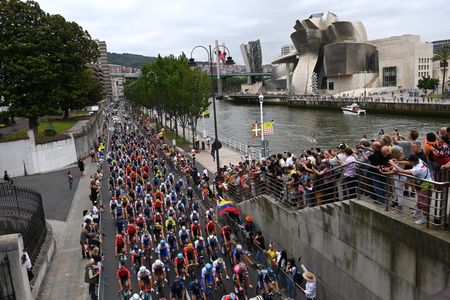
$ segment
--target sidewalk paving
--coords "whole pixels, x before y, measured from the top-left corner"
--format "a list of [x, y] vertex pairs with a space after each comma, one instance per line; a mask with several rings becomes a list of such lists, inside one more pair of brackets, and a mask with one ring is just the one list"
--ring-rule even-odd
[[[85, 176], [80, 179], [78, 186], [74, 186], [76, 189], [69, 213], [66, 221], [51, 220], [47, 220], [52, 227], [56, 242], [56, 252], [48, 272], [37, 299], [48, 300], [53, 299], [57, 300], [68, 299], [88, 299], [88, 285], [84, 283], [84, 274], [87, 261], [82, 259], [80, 249], [79, 238], [81, 230], [82, 212], [85, 209], [91, 209], [91, 204], [89, 198], [90, 191], [89, 187], [90, 175], [96, 171], [97, 167], [96, 163], [90, 163], [90, 159], [85, 161]], [[68, 188], [65, 184], [62, 188]]]
[[[220, 166], [229, 165], [230, 163], [234, 165], [238, 164], [242, 159], [242, 154], [226, 147], [222, 147], [219, 151]], [[217, 172], [217, 165], [216, 161], [214, 161], [212, 156], [209, 150], [200, 150], [200, 152], [195, 155], [197, 162], [204, 167], [213, 174]], [[189, 155], [193, 155], [190, 152]]]

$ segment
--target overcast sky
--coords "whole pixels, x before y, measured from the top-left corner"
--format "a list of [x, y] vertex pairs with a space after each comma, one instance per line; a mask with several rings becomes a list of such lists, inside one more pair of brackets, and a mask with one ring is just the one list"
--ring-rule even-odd
[[[39, 0], [42, 9], [53, 14], [60, 14], [68, 20], [77, 22], [95, 38], [106, 40], [108, 51], [120, 53], [124, 52], [154, 56], [159, 53], [163, 55], [184, 53], [189, 53], [194, 46], [213, 44], [216, 39], [225, 43], [236, 61], [242, 63], [239, 45], [250, 40], [261, 39], [264, 64], [279, 55], [281, 45], [289, 43], [295, 20], [307, 18], [313, 13], [330, 11], [338, 15], [339, 20], [362, 21], [365, 26], [369, 39], [373, 39], [404, 34], [419, 34], [424, 42], [450, 38], [450, 8], [448, 0], [421, 1], [415, 0], [356, 0], [352, 1], [332, 0], [291, 0], [287, 1], [265, 0], [230, 0], [224, 1], [198, 0]], [[206, 60], [206, 55], [199, 51], [193, 56], [200, 60]]]

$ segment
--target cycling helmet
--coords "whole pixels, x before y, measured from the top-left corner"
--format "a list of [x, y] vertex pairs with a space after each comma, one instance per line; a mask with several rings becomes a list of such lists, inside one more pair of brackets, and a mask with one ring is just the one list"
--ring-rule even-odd
[[182, 259], [183, 257], [182, 253], [178, 253], [177, 257], [179, 258], [177, 259]]
[[219, 257], [218, 259], [218, 263], [221, 264], [225, 263], [224, 262], [222, 257]]
[[212, 214], [214, 211], [214, 209], [212, 208], [213, 207], [209, 208], [209, 210]]
[[251, 216], [249, 215], [248, 214], [245, 218], [246, 221], [248, 222], [252, 222], [253, 220]]
[[192, 213], [194, 214], [197, 214], [197, 211], [195, 210], [194, 209]]
[[239, 264], [239, 269], [242, 270], [247, 270], [247, 267], [245, 263], [241, 262]]
[[198, 237], [199, 242], [200, 241], [203, 241], [204, 240], [202, 236]]
[[188, 243], [187, 246], [189, 248], [193, 248], [193, 244], [192, 243]]
[[137, 293], [136, 293], [129, 299], [132, 300], [141, 300], [141, 298], [139, 294]]
[[165, 245], [165, 240], [163, 238], [160, 242], [161, 245]]
[[198, 220], [196, 220], [195, 219], [194, 224], [198, 224]]
[[172, 215], [171, 217], [170, 215], [168, 218], [169, 221], [172, 221], [173, 219]]
[[138, 218], [139, 216], [139, 218], [143, 218], [143, 214], [141, 214], [143, 213], [139, 214]]
[[236, 300], [237, 298], [235, 293], [232, 292], [228, 295], [230, 300]]
[[133, 247], [135, 250], [139, 249], [139, 247], [136, 243]]
[[145, 266], [141, 266], [139, 270], [140, 270], [141, 273], [143, 273], [147, 271], [146, 267]]
[[242, 250], [242, 245], [238, 244], [236, 247], [237, 250], [240, 251]]
[[205, 267], [208, 272], [212, 271], [212, 265], [209, 263], [208, 262], [205, 266]]
[[160, 214], [160, 212], [157, 212], [156, 215], [159, 216]]
[[156, 265], [162, 265], [162, 261], [158, 259], [156, 259], [155, 262]]
[[182, 226], [182, 231], [185, 231], [186, 230], [186, 226]]

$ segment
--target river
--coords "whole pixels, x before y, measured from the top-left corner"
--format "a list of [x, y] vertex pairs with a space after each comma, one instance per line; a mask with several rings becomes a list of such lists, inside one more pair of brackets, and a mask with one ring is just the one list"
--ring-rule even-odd
[[[327, 148], [336, 148], [340, 143], [345, 142], [353, 147], [365, 133], [369, 140], [377, 137], [381, 128], [387, 133], [391, 134], [395, 128], [399, 130], [405, 137], [411, 129], [418, 129], [421, 139], [428, 132], [435, 131], [440, 127], [449, 125], [445, 119], [420, 117], [415, 117], [375, 114], [369, 114], [365, 116], [357, 116], [345, 115], [338, 111], [329, 111], [270, 105], [265, 105], [264, 110], [264, 121], [274, 120], [274, 134], [268, 137], [270, 153], [277, 153], [288, 151], [298, 154], [303, 150], [313, 147]], [[226, 136], [245, 144], [260, 145], [260, 139], [253, 139], [251, 132], [251, 124], [260, 119], [259, 105], [237, 104], [219, 100], [216, 102], [219, 136]], [[211, 118], [205, 118], [206, 130], [209, 136], [214, 137], [213, 116], [212, 104], [209, 110]], [[198, 127], [199, 132], [204, 130], [200, 119]]]

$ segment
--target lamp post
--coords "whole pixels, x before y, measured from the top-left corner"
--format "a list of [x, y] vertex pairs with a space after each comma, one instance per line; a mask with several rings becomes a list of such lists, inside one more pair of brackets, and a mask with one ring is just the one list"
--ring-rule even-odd
[[[216, 150], [215, 156], [217, 171], [217, 176], [220, 172], [220, 165], [219, 150], [222, 146], [219, 140], [218, 133], [217, 119], [216, 110], [216, 102], [215, 104], [216, 99], [213, 85], [211, 85], [211, 94], [213, 105], [214, 126], [215, 136], [215, 140], [213, 146], [215, 142], [215, 152]], [[229, 49], [224, 45], [218, 45], [212, 49], [210, 44], [208, 48], [203, 46], [199, 45], [194, 47], [191, 51], [191, 55], [189, 61], [189, 66], [196, 66], [196, 62], [192, 56], [195, 49], [200, 48], [204, 49], [207, 53], [208, 57], [210, 73], [211, 79], [213, 75], [213, 53], [221, 47], [225, 49], [230, 53]], [[233, 65], [234, 62], [231, 56], [228, 56], [226, 60], [226, 65]], [[216, 74], [219, 81], [220, 79], [220, 74]]]
[[339, 71], [338, 76], [338, 97], [340, 97], [340, 82], [341, 84], [340, 79], [341, 74]]
[[260, 113], [261, 131], [261, 135], [262, 151], [262, 157], [265, 158], [266, 156], [266, 144], [264, 140], [264, 124], [263, 109], [263, 105], [264, 95], [262, 94], [261, 93], [258, 97], [260, 105]]
[[367, 70], [365, 70], [363, 71], [364, 75], [364, 101], [366, 98], [366, 78]]

